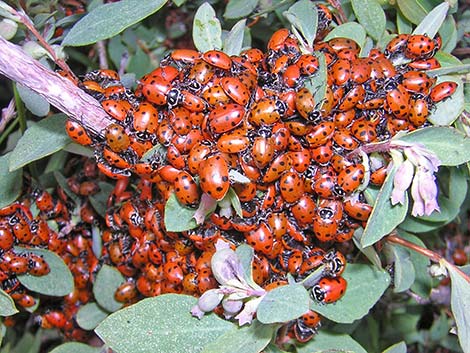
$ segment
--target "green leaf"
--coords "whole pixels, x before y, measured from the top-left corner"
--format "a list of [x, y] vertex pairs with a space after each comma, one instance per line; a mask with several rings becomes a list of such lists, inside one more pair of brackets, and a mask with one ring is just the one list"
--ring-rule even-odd
[[381, 38], [385, 31], [386, 23], [386, 19], [385, 14], [380, 4], [375, 0], [352, 0], [351, 2], [353, 10], [357, 18], [359, 23], [363, 26], [370, 37], [377, 41]]
[[452, 266], [445, 261], [443, 261], [443, 265], [445, 265], [450, 275], [451, 281], [451, 307], [455, 320], [457, 328], [459, 341], [463, 351], [466, 352], [470, 352], [470, 283]]
[[229, 188], [229, 189], [224, 199], [227, 198], [230, 200], [230, 203], [235, 212], [239, 217], [243, 217], [243, 212], [240, 201], [237, 194], [236, 193], [233, 188]]
[[255, 319], [251, 325], [242, 327], [235, 327], [219, 337], [214, 341], [205, 346], [202, 352], [205, 353], [257, 353], [262, 351], [269, 343], [274, 332], [275, 327], [272, 325], [265, 325], [261, 324]]
[[311, 302], [310, 309], [315, 311], [333, 321], [340, 323], [350, 323], [361, 318], [366, 315], [369, 311], [381, 297], [390, 284], [390, 276], [386, 271], [377, 269], [374, 266], [362, 264], [347, 264], [343, 277], [348, 283], [345, 295], [338, 301], [332, 304], [324, 304], [315, 302]]
[[71, 198], [77, 205], [80, 200], [80, 197], [76, 194], [72, 192], [67, 182], [67, 178], [60, 172], [58, 171], [54, 171], [53, 173], [54, 177], [58, 184], [64, 191], [70, 199]]
[[124, 276], [114, 267], [107, 265], [103, 265], [97, 274], [95, 282], [93, 286], [93, 293], [98, 304], [104, 309], [110, 312], [118, 311], [123, 305], [123, 303], [116, 301], [114, 297], [114, 294], [116, 290], [121, 284], [125, 282]]
[[343, 37], [351, 39], [355, 41], [361, 48], [364, 46], [366, 39], [366, 32], [363, 26], [357, 23], [353, 22], [348, 22], [337, 27], [330, 31], [324, 39], [324, 41], [328, 41], [334, 38]]
[[11, 153], [9, 168], [10, 172], [16, 170], [32, 162], [59, 151], [71, 141], [65, 131], [65, 122], [67, 117], [63, 114], [57, 114], [44, 119], [30, 126], [19, 140], [15, 148]]
[[170, 232], [177, 232], [186, 231], [197, 227], [196, 221], [193, 217], [196, 211], [195, 209], [189, 208], [184, 206], [180, 204], [176, 197], [174, 193], [172, 193], [169, 198], [165, 206], [164, 218], [164, 222], [166, 230]]
[[267, 293], [260, 303], [257, 310], [257, 318], [260, 322], [265, 324], [280, 323], [286, 322], [297, 318], [306, 313], [309, 308], [309, 296], [307, 291], [301, 284], [293, 284], [275, 288]]
[[353, 241], [355, 245], [362, 254], [366, 256], [369, 261], [375, 266], [380, 269], [382, 269], [382, 266], [380, 257], [376, 250], [373, 246], [362, 247], [360, 240], [362, 236], [363, 232], [363, 228], [361, 227], [354, 231], [353, 240]]
[[11, 153], [8, 153], [0, 157], [0, 208], [7, 206], [12, 203], [20, 196], [22, 188], [22, 184], [21, 182], [23, 174], [21, 169], [10, 172], [9, 168]]
[[202, 351], [206, 345], [234, 328], [233, 324], [220, 318], [214, 314], [205, 315], [201, 320], [191, 316], [190, 311], [197, 301], [194, 297], [185, 295], [165, 294], [155, 297], [146, 299], [112, 314], [99, 325], [95, 330], [99, 337], [116, 353], [184, 353], [188, 352], [197, 353]]
[[235, 55], [239, 55], [242, 49], [245, 29], [246, 27], [246, 18], [237, 22], [232, 28], [225, 38], [223, 44], [223, 50], [228, 56]]
[[413, 28], [412, 27], [411, 23], [405, 18], [401, 12], [402, 11], [397, 11], [397, 24], [398, 34], [409, 34], [411, 33]]
[[405, 342], [401, 341], [403, 342], [400, 342], [391, 346], [382, 352], [385, 353], [405, 353], [407, 352], [407, 348]]
[[[431, 77], [437, 77], [449, 74], [467, 73], [470, 69], [470, 64], [462, 64], [458, 62], [449, 62], [450, 66], [444, 66], [440, 68], [426, 71], [427, 75]], [[441, 59], [448, 60], [448, 59], [453, 61], [456, 58], [447, 53], [439, 52], [435, 57], [439, 56]], [[442, 65], [442, 60], [439, 60], [441, 63]]]
[[63, 46], [79, 46], [91, 44], [104, 39], [110, 38], [118, 34], [127, 28], [139, 22], [159, 10], [168, 0], [123, 0], [119, 2], [104, 4], [95, 8], [73, 26], [62, 42]]
[[34, 335], [29, 332], [25, 332], [21, 337], [17, 343], [15, 344], [14, 348], [8, 351], [10, 353], [39, 353], [41, 348], [41, 344], [43, 341], [44, 330], [40, 328]]
[[101, 348], [97, 347], [93, 347], [85, 344], [84, 343], [74, 342], [66, 342], [68, 343], [64, 343], [57, 347], [53, 349], [50, 353], [72, 353], [70, 352], [77, 353], [98, 353], [102, 352]]
[[317, 29], [318, 23], [318, 15], [316, 5], [312, 2], [308, 0], [301, 0], [292, 5], [288, 10], [283, 13], [283, 14], [296, 30], [300, 32], [305, 40], [309, 48], [313, 48], [313, 42], [316, 36]]
[[391, 244], [387, 244], [387, 248], [388, 248], [393, 257], [394, 265], [394, 292], [397, 293], [403, 292], [407, 290], [411, 287], [415, 280], [415, 269], [411, 260], [411, 255], [409, 250], [397, 245]]
[[236, 248], [236, 252], [238, 259], [239, 259], [244, 271], [244, 277], [248, 282], [251, 285], [256, 287], [257, 285], [254, 281], [252, 275], [252, 263], [254, 255], [254, 249], [250, 246], [247, 244], [242, 244]]
[[215, 10], [213, 8], [209, 3], [205, 2], [197, 9], [193, 22], [193, 33], [192, 33], [194, 45], [199, 51], [204, 52], [211, 50], [220, 50], [222, 47], [222, 30], [220, 22], [216, 16]]
[[327, 331], [321, 328], [318, 333], [306, 344], [297, 346], [296, 353], [348, 353], [352, 352], [357, 353], [367, 353], [367, 351], [357, 342], [347, 334], [341, 334]]
[[379, 192], [370, 216], [361, 239], [361, 243], [364, 248], [377, 242], [384, 236], [389, 233], [394, 229], [405, 219], [408, 208], [408, 197], [405, 193], [405, 200], [403, 205], [399, 204], [392, 206], [390, 198], [393, 187], [393, 181], [396, 171], [396, 167], [394, 166], [387, 176]]
[[398, 6], [401, 12], [408, 20], [414, 24], [418, 24], [422, 21], [426, 14], [432, 10], [432, 6], [430, 3], [423, 0], [397, 0]]
[[470, 160], [470, 139], [456, 129], [449, 127], [428, 127], [426, 128], [418, 129], [399, 138], [402, 141], [416, 143], [421, 143], [429, 150], [436, 154], [443, 166], [456, 166], [464, 163]]
[[135, 73], [136, 77], [141, 77], [150, 71], [153, 66], [150, 59], [149, 55], [144, 52], [139, 46], [134, 55], [130, 57], [129, 62], [126, 69], [127, 71]]
[[443, 2], [427, 14], [415, 29], [412, 34], [416, 35], [419, 34], [427, 34], [430, 38], [434, 38], [440, 28], [446, 17], [447, 13], [449, 9], [449, 5], [447, 2]]
[[440, 102], [435, 105], [435, 109], [432, 109], [430, 113], [426, 119], [434, 125], [438, 125], [445, 126], [449, 125], [457, 119], [462, 112], [464, 108], [464, 99], [463, 82], [458, 78], [451, 76], [438, 76], [437, 83], [448, 81], [452, 81], [457, 82], [458, 85], [456, 91], [448, 98]]
[[5, 292], [1, 289], [0, 290], [0, 316], [10, 316], [15, 314], [19, 311], [16, 308], [15, 304], [11, 297]]
[[248, 16], [250, 14], [251, 14], [258, 4], [259, 0], [229, 0], [227, 5], [223, 16], [227, 19], [235, 19]]
[[87, 330], [92, 330], [96, 328], [110, 313], [106, 311], [95, 302], [90, 302], [80, 307], [76, 315], [76, 319], [77, 323], [82, 329]]
[[50, 267], [50, 272], [44, 276], [34, 276], [27, 274], [18, 276], [19, 281], [27, 288], [32, 291], [42, 294], [52, 296], [65, 296], [74, 290], [74, 284], [73, 277], [68, 267], [59, 256], [52, 252], [44, 249], [15, 247], [15, 251], [19, 254], [24, 253], [32, 253], [43, 257]]
[[314, 102], [323, 102], [326, 94], [327, 82], [327, 70], [326, 59], [324, 54], [320, 52], [315, 52], [314, 55], [318, 58], [319, 67], [317, 71], [313, 76], [309, 76], [305, 82], [305, 87], [310, 90], [310, 91], [314, 96]]
[[34, 91], [22, 85], [18, 84], [17, 87], [18, 93], [26, 107], [30, 112], [39, 117], [44, 117], [49, 113], [50, 109], [50, 104], [44, 98]]
[[[419, 253], [414, 251], [410, 251], [410, 259], [413, 264], [415, 272], [415, 281], [411, 287], [411, 291], [417, 294], [421, 297], [425, 298], [429, 297], [432, 287], [432, 278], [429, 273], [428, 269], [430, 262], [429, 258]], [[401, 237], [421, 247], [426, 248], [426, 246], [421, 239], [414, 235], [403, 231], [399, 229], [398, 233]]]

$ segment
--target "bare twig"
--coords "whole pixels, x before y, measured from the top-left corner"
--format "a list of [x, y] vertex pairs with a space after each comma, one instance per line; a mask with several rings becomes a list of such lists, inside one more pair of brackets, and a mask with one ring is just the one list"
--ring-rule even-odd
[[83, 125], [86, 130], [98, 136], [102, 134], [102, 130], [112, 123], [111, 119], [102, 108], [98, 101], [77, 87], [70, 81], [45, 67], [40, 63], [29, 56], [19, 47], [11, 43], [0, 37], [0, 73], [13, 80], [31, 89], [43, 97], [51, 104], [66, 114], [72, 119]]
[[99, 61], [99, 65], [100, 69], [108, 69], [109, 67], [107, 59], [105, 43], [104, 41], [98, 41], [96, 44], [97, 48]]
[[16, 117], [15, 103], [13, 99], [12, 99], [6, 108], [1, 109], [0, 128], [0, 133], [4, 131], [6, 126], [10, 121]]

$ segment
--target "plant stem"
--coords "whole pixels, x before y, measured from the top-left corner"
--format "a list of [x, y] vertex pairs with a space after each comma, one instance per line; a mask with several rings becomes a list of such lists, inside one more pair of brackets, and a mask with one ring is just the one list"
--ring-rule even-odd
[[444, 262], [447, 267], [452, 267], [456, 271], [470, 284], [470, 277], [453, 264], [449, 262], [439, 254], [431, 250], [422, 247], [418, 245], [408, 241], [400, 237], [395, 233], [393, 233], [388, 236], [385, 239], [387, 242], [397, 244], [412, 250], [423, 255], [427, 257], [432, 261], [439, 263]]
[[17, 88], [16, 83], [13, 83], [12, 86], [13, 86], [13, 90], [16, 109], [17, 115], [17, 119], [19, 122], [21, 134], [22, 134], [26, 131], [27, 127], [26, 122], [26, 115], [24, 107], [24, 104], [19, 95]]

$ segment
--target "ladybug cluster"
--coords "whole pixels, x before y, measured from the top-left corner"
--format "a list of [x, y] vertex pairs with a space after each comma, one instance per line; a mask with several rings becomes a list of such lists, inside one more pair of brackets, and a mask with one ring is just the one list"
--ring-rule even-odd
[[[56, 328], [61, 330], [67, 338], [78, 341], [87, 341], [91, 334], [77, 325], [75, 317], [80, 307], [93, 299], [92, 286], [96, 274], [104, 261], [101, 253], [95, 253], [92, 248], [92, 233], [95, 228], [101, 233], [98, 216], [87, 198], [101, 191], [97, 182], [105, 177], [100, 175], [95, 162], [90, 159], [78, 163], [72, 172], [72, 176], [66, 179], [66, 188], [57, 187], [53, 192], [38, 188], [29, 187], [22, 200], [0, 209], [0, 244], [1, 258], [0, 262], [1, 288], [12, 297], [17, 307], [34, 313], [36, 322], [43, 328]], [[69, 268], [74, 280], [74, 290], [65, 297], [51, 297], [32, 292], [22, 285], [17, 276], [25, 275], [42, 276], [50, 274], [50, 267], [43, 257], [34, 253], [34, 249], [45, 249], [58, 255]], [[4, 324], [13, 326], [24, 317], [20, 314], [5, 318]]]
[[[353, 152], [365, 144], [387, 140], [402, 130], [414, 130], [427, 124], [427, 117], [435, 104], [451, 96], [458, 86], [453, 82], [436, 83], [425, 71], [440, 66], [434, 55], [440, 46], [440, 40], [421, 35], [401, 35], [393, 39], [383, 52], [374, 48], [364, 58], [357, 43], [347, 37], [325, 40], [332, 17], [326, 6], [318, 5], [319, 21], [317, 37], [313, 47], [307, 51], [287, 29], [280, 29], [269, 39], [267, 52], [251, 48], [234, 57], [214, 49], [204, 53], [187, 49], [177, 49], [163, 59], [160, 66], [140, 79], [134, 91], [123, 86], [117, 73], [111, 70], [91, 71], [77, 84], [99, 102], [114, 121], [98, 136], [75, 120], [67, 120], [66, 127], [69, 136], [79, 144], [94, 146], [96, 170], [117, 181], [109, 198], [101, 232], [103, 251], [97, 257], [90, 248], [89, 226], [98, 220], [89, 202], [82, 203], [81, 218], [86, 227], [59, 240], [67, 242], [65, 248], [57, 251], [72, 269], [77, 290], [63, 305], [72, 311], [90, 299], [90, 288], [99, 263], [113, 264], [128, 280], [116, 290], [115, 299], [128, 304], [145, 297], [168, 293], [184, 293], [198, 296], [218, 285], [210, 270], [215, 241], [221, 239], [235, 246], [245, 243], [254, 248], [253, 275], [255, 282], [267, 290], [287, 284], [287, 274], [300, 281], [322, 266], [322, 275], [311, 288], [311, 299], [324, 303], [333, 303], [344, 295], [348, 284], [342, 276], [347, 258], [340, 250], [352, 237], [355, 230], [365, 224], [372, 210], [361, 191], [369, 184], [381, 185], [386, 177], [387, 156], [379, 156], [368, 166]], [[198, 227], [181, 232], [169, 232], [164, 224], [165, 207], [171, 198], [176, 198], [180, 206], [195, 210]], [[322, 320], [316, 312], [310, 312], [289, 324], [291, 334], [302, 342], [309, 341]], [[69, 178], [73, 192], [84, 197], [97, 192], [96, 173], [86, 177]], [[326, 79], [319, 91], [324, 91], [320, 100], [306, 85], [321, 72], [326, 72]], [[227, 203], [234, 199], [240, 200], [241, 212], [237, 215]], [[214, 211], [207, 213], [209, 203]]]

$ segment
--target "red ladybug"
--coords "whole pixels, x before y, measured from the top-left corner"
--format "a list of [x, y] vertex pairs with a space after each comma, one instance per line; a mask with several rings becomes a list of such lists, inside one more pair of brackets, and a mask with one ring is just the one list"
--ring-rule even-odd
[[201, 190], [216, 200], [221, 200], [226, 194], [230, 186], [229, 169], [226, 160], [219, 154], [215, 154], [208, 157], [200, 164], [199, 173]]
[[342, 277], [324, 277], [317, 284], [312, 287], [311, 291], [311, 295], [312, 299], [318, 302], [323, 303], [329, 304], [334, 302], [338, 300], [345, 294], [347, 286], [347, 281]]

